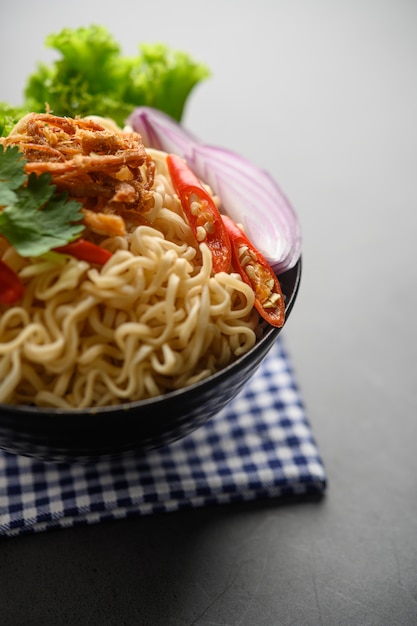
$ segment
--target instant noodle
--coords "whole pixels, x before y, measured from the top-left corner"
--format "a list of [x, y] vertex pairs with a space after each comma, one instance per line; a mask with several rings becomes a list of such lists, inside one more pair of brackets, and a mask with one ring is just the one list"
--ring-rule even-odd
[[[120, 130], [110, 120], [58, 118], [49, 114], [26, 115], [8, 137], [1, 140], [3, 147], [17, 146], [26, 160], [26, 172], [38, 175], [48, 173], [57, 191], [77, 200], [81, 207], [82, 241], [107, 252], [101, 262], [96, 258], [74, 253], [73, 242], [36, 256], [22, 256], [6, 237], [0, 235], [0, 260], [15, 272], [23, 289], [21, 298], [12, 304], [0, 304], [0, 402], [66, 408], [78, 408], [110, 405], [157, 396], [203, 379], [220, 370], [253, 347], [262, 331], [253, 290], [231, 266], [228, 271], [213, 271], [213, 255], [208, 241], [197, 239], [174, 188], [164, 152], [144, 148], [139, 134]], [[218, 199], [205, 187], [217, 207]]]

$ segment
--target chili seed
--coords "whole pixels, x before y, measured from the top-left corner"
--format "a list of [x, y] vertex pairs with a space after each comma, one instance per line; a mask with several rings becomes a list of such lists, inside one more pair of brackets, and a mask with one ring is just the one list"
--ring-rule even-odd
[[198, 226], [196, 230], [196, 237], [198, 242], [201, 242], [205, 240], [207, 235], [207, 233], [204, 227], [202, 226]]
[[192, 202], [190, 205], [190, 209], [191, 213], [193, 216], [197, 216], [199, 214], [200, 208], [200, 203], [198, 202]]
[[275, 308], [276, 304], [280, 298], [280, 294], [276, 293], [272, 293], [262, 306], [266, 309], [269, 308]]

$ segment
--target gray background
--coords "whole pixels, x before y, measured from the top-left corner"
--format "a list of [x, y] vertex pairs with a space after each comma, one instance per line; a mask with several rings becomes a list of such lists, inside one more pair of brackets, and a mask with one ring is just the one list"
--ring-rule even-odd
[[3, 7], [0, 64], [0, 98], [19, 105], [24, 82], [38, 60], [50, 60], [53, 53], [42, 46], [47, 33], [94, 22], [108, 26], [126, 53], [135, 53], [138, 42], [162, 41], [188, 52], [211, 67], [212, 78], [196, 88], [189, 102], [183, 123], [208, 142], [236, 150], [271, 172], [294, 204], [301, 221], [304, 239], [304, 272], [299, 298], [284, 334], [329, 479], [328, 495], [321, 501], [225, 507], [122, 521], [0, 541], [0, 624], [116, 624], [226, 626], [279, 625], [405, 625], [417, 623], [417, 452], [416, 339], [417, 127], [417, 2], [410, 0], [296, 0], [240, 0], [125, 2], [28, 2], [16, 0]]

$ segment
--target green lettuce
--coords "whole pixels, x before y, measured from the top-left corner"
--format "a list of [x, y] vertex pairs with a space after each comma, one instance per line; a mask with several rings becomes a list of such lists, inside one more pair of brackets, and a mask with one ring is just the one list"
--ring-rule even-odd
[[0, 102], [0, 136], [7, 136], [15, 125], [29, 110], [24, 107], [12, 106], [5, 102]]
[[[106, 28], [96, 25], [73, 29], [65, 28], [59, 33], [51, 34], [46, 38], [45, 45], [59, 52], [61, 57], [51, 64], [39, 63], [35, 72], [28, 78], [24, 91], [24, 105], [16, 110], [24, 111], [45, 112], [46, 103], [53, 114], [63, 116], [82, 116], [94, 114], [113, 118], [121, 126], [135, 107], [146, 105], [165, 112], [176, 120], [181, 121], [186, 101], [192, 89], [211, 74], [205, 65], [195, 61], [186, 53], [172, 49], [161, 43], [139, 45], [138, 54], [133, 56], [122, 55], [120, 46]], [[8, 130], [13, 114], [13, 109], [3, 113], [0, 105], [0, 133], [7, 134], [1, 127]]]

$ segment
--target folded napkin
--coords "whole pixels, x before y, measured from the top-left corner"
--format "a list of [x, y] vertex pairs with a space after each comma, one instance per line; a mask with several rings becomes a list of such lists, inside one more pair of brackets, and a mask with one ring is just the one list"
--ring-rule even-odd
[[0, 534], [10, 536], [108, 520], [217, 504], [294, 495], [323, 493], [326, 486], [325, 469], [312, 433], [287, 352], [281, 335], [258, 371], [231, 404], [190, 435], [172, 444], [144, 454], [90, 463], [59, 464], [42, 462], [26, 457], [0, 452]]

